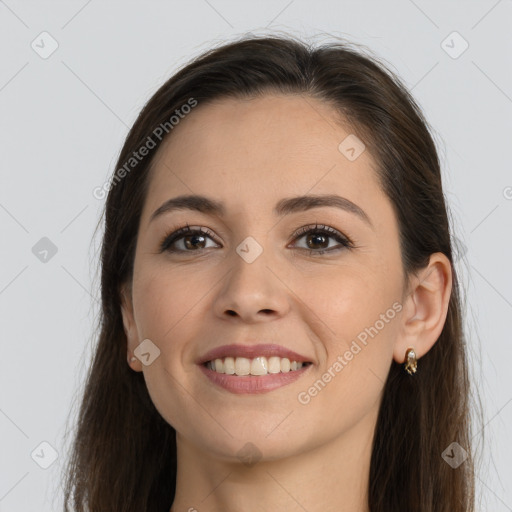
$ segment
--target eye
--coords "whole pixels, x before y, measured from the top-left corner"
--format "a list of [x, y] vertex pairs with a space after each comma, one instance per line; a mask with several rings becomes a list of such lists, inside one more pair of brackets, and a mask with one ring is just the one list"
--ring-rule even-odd
[[[178, 252], [190, 252], [199, 251], [208, 247], [204, 246], [207, 238], [213, 239], [213, 236], [209, 230], [202, 228], [192, 228], [188, 226], [179, 229], [165, 236], [163, 240], [160, 244], [160, 253], [165, 251], [173, 253]], [[176, 244], [181, 246], [180, 248], [172, 247]]]
[[[351, 240], [335, 229], [328, 226], [315, 224], [315, 226], [306, 226], [300, 229], [294, 234], [294, 238], [306, 238], [306, 247], [298, 247], [299, 249], [308, 250], [310, 255], [320, 255], [329, 252], [333, 252], [348, 248], [353, 248], [354, 246]], [[339, 243], [333, 247], [329, 247], [329, 239], [333, 239]]]
[[[309, 251], [309, 254], [320, 255], [326, 253], [354, 247], [352, 241], [333, 228], [327, 226], [315, 224], [314, 226], [306, 226], [298, 230], [293, 236], [294, 239], [306, 238], [306, 247], [295, 247], [300, 249]], [[192, 228], [188, 226], [181, 228], [166, 235], [160, 243], [160, 252], [166, 251], [172, 253], [200, 251], [211, 247], [206, 246], [207, 239], [215, 241], [215, 237], [208, 229], [202, 228]], [[329, 247], [329, 239], [335, 240], [339, 244]]]

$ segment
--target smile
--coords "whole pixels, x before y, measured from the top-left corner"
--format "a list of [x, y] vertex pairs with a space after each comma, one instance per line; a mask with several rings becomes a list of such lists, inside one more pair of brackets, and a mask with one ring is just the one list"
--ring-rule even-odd
[[206, 367], [218, 373], [223, 374], [241, 376], [259, 376], [271, 374], [286, 373], [292, 371], [296, 371], [300, 369], [305, 365], [312, 364], [307, 362], [291, 361], [287, 358], [283, 358], [276, 356], [271, 357], [259, 356], [251, 359], [243, 357], [228, 357], [222, 358], [218, 358], [205, 363]]
[[[312, 363], [299, 363], [295, 361], [290, 362], [288, 358], [270, 357], [265, 368], [265, 357], [251, 359], [226, 357], [198, 365], [200, 369], [210, 382], [223, 389], [235, 394], [260, 394], [272, 391], [292, 383], [302, 377], [312, 367]], [[261, 371], [266, 373], [253, 374], [253, 363], [255, 372]], [[279, 362], [279, 372], [271, 373], [276, 370]], [[225, 373], [227, 368], [228, 372], [234, 370], [233, 374]], [[217, 364], [222, 371], [217, 371]]]

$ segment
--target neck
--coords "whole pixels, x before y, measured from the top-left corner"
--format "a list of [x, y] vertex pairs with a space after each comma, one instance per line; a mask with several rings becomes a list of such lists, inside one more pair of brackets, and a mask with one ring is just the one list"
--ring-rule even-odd
[[220, 458], [204, 451], [177, 433], [177, 474], [175, 499], [170, 512], [233, 512], [241, 510], [252, 512], [267, 510], [317, 511], [368, 512], [368, 492], [371, 451], [376, 419], [372, 413], [340, 436], [306, 451], [299, 452], [290, 457], [271, 460], [264, 457], [251, 465]]

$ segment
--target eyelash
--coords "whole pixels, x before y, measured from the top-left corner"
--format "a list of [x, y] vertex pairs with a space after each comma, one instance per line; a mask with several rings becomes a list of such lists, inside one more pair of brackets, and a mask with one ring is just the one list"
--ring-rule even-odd
[[[306, 234], [312, 233], [317, 234], [324, 234], [340, 243], [341, 247], [319, 250], [300, 248], [299, 249], [305, 251], [309, 251], [309, 255], [321, 255], [330, 252], [336, 252], [343, 249], [351, 249], [355, 247], [352, 241], [347, 237], [343, 235], [338, 231], [328, 226], [316, 224], [313, 226], [304, 226], [294, 233], [293, 239], [300, 238]], [[185, 236], [195, 235], [198, 234], [207, 236], [215, 241], [215, 238], [209, 230], [201, 228], [192, 228], [187, 224], [186, 226], [166, 234], [160, 243], [160, 252], [166, 251], [172, 253], [199, 252], [202, 250], [192, 251], [170, 249], [173, 243]]]

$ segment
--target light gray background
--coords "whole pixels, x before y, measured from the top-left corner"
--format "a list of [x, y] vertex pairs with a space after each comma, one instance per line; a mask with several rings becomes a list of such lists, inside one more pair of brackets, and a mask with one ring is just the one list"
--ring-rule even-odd
[[[511, 0], [461, 1], [320, 1], [304, 0], [255, 1], [213, 0], [130, 2], [92, 0], [55, 2], [0, 0], [0, 65], [1, 173], [0, 204], [1, 242], [0, 291], [1, 334], [0, 409], [0, 512], [60, 510], [62, 499], [58, 484], [69, 442], [63, 437], [73, 398], [78, 396], [94, 340], [92, 330], [98, 307], [97, 253], [100, 237], [90, 243], [103, 203], [91, 193], [110, 176], [125, 135], [145, 101], [180, 65], [207, 48], [247, 32], [285, 31], [319, 42], [329, 39], [328, 32], [366, 45], [394, 67], [418, 100], [435, 131], [443, 167], [444, 183], [463, 257], [457, 262], [468, 308], [466, 322], [476, 383], [484, 404], [483, 430], [476, 429], [475, 442], [485, 434], [478, 485], [482, 511], [512, 511], [512, 389], [510, 320], [512, 316], [512, 172], [509, 154], [512, 139]], [[44, 263], [31, 250], [42, 237], [50, 238], [58, 252]], [[45, 30], [58, 42], [58, 49], [45, 60], [30, 46], [33, 41], [40, 53], [51, 48], [49, 36], [38, 36]], [[41, 442], [48, 442], [60, 455], [47, 470], [38, 465], [51, 460], [51, 448]], [[451, 33], [456, 30], [470, 47], [455, 59], [464, 42]]]

